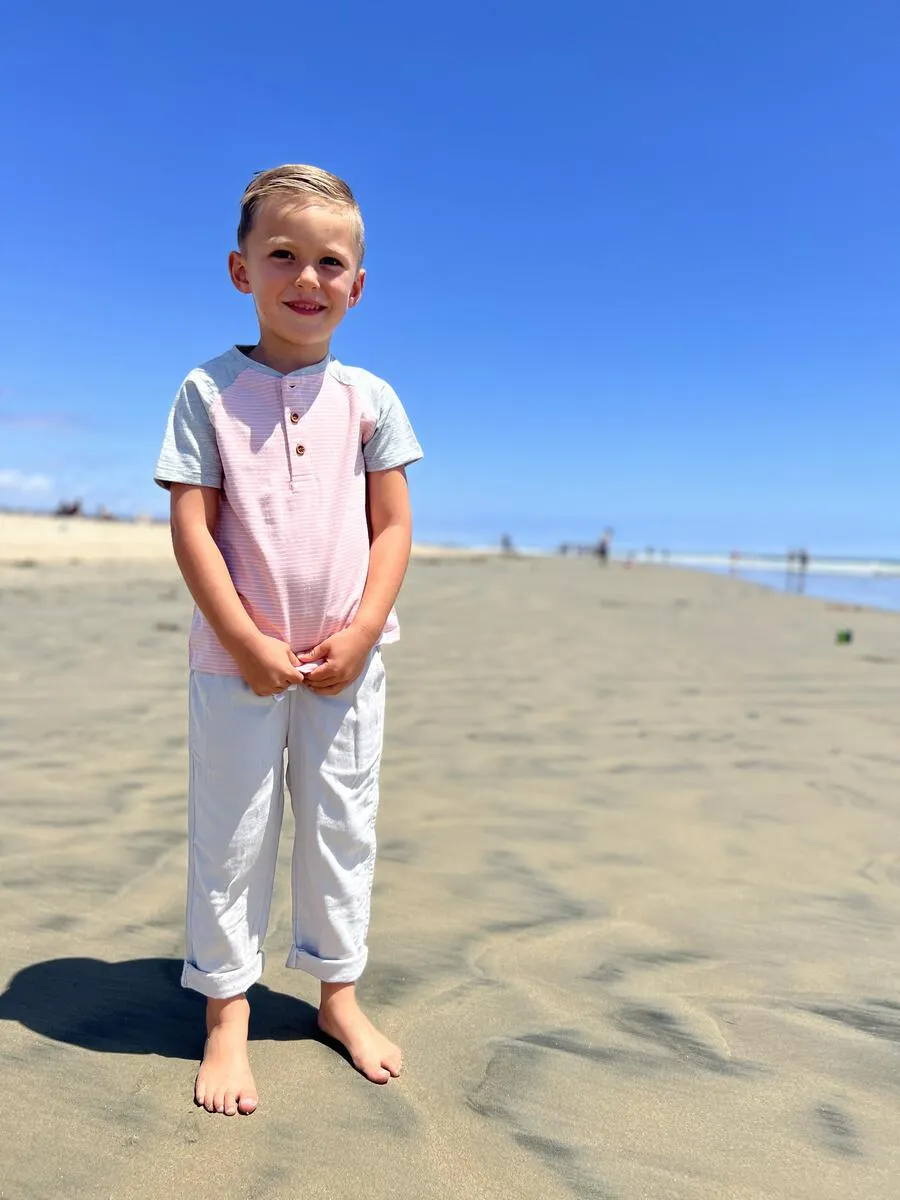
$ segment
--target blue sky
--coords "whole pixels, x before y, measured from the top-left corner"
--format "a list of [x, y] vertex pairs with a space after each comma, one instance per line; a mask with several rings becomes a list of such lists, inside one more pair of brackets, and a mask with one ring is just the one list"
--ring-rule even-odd
[[820, 552], [900, 553], [896, 452], [900, 433], [898, 316], [900, 164], [900, 5], [885, 2], [681, 0], [627, 4], [330, 5], [201, 3], [151, 6], [39, 4], [4, 16], [3, 111], [15, 114], [0, 143], [4, 206], [3, 373], [0, 379], [0, 505], [48, 507], [65, 495], [128, 512], [165, 513], [166, 497], [149, 482], [168, 407], [181, 378], [196, 364], [255, 334], [252, 309], [225, 276], [241, 191], [253, 171], [285, 161], [312, 161], [347, 177], [362, 203], [369, 239], [367, 293], [332, 345], [340, 358], [385, 376], [403, 397], [428, 457], [410, 472], [420, 539], [490, 542], [507, 530], [524, 544], [591, 539], [609, 522], [622, 546], [773, 549], [804, 542]]

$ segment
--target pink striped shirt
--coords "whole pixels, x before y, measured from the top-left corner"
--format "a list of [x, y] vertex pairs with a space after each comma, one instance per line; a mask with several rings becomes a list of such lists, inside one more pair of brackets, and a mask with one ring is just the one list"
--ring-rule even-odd
[[[423, 455], [397, 394], [383, 381], [359, 368], [345, 367], [332, 357], [285, 376], [251, 359], [238, 346], [189, 373], [174, 400], [154, 479], [165, 488], [175, 482], [221, 488], [218, 524], [214, 534], [240, 598], [258, 628], [302, 653], [351, 623], [362, 597], [368, 571], [369, 539], [366, 512], [366, 473], [408, 465]], [[190, 667], [215, 674], [240, 674], [235, 661], [221, 644], [204, 616], [195, 608], [190, 640]], [[399, 626], [392, 610], [381, 637], [382, 642], [396, 641]]]

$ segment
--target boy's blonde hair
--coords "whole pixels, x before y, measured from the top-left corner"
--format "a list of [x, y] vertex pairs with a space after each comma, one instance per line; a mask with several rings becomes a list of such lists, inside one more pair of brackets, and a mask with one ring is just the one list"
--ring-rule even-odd
[[276, 194], [295, 193], [320, 199], [349, 210], [358, 254], [358, 266], [362, 263], [365, 250], [365, 234], [362, 216], [357, 202], [348, 184], [340, 178], [321, 168], [305, 164], [286, 164], [257, 173], [247, 186], [241, 199], [240, 220], [237, 233], [238, 245], [241, 249], [252, 227], [256, 210], [261, 200]]

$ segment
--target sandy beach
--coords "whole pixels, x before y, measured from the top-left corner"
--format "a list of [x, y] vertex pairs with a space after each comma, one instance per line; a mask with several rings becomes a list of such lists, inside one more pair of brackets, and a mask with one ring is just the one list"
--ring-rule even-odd
[[[69, 565], [128, 562], [171, 562], [172, 554], [169, 528], [166, 522], [148, 520], [124, 521], [77, 517], [61, 517], [0, 511], [0, 564], [27, 567], [40, 563], [65, 563]], [[413, 550], [413, 557], [455, 557], [460, 558], [485, 557], [485, 553], [417, 543]]]
[[[404, 638], [388, 651], [389, 709], [369, 968], [359, 990], [372, 1015], [405, 1050], [404, 1077], [379, 1089], [314, 1036], [315, 981], [282, 966], [290, 940], [287, 818], [263, 984], [254, 989], [251, 1054], [262, 1102], [253, 1118], [211, 1117], [190, 1102], [201, 1042], [202, 1000], [179, 988], [186, 843], [186, 639], [191, 607], [161, 527], [56, 521], [0, 516], [0, 877], [6, 925], [0, 944], [0, 1045], [6, 1101], [0, 1111], [1, 1200], [231, 1200], [397, 1200], [895, 1200], [900, 1190], [900, 614], [847, 610], [712, 575], [654, 567], [600, 569], [593, 560], [417, 557], [399, 606]], [[852, 645], [835, 644], [836, 630], [852, 627]]]

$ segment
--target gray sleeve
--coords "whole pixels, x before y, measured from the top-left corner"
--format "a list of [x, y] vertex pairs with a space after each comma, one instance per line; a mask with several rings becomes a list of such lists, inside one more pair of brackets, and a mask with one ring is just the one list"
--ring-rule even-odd
[[223, 470], [209, 411], [209, 406], [196, 381], [189, 376], [179, 390], [169, 415], [168, 424], [154, 475], [155, 482], [166, 489], [173, 483], [180, 483], [221, 488], [223, 480]]
[[389, 385], [382, 383], [378, 396], [378, 413], [375, 430], [363, 448], [366, 472], [382, 471], [407, 465], [422, 458], [423, 453], [399, 397]]

